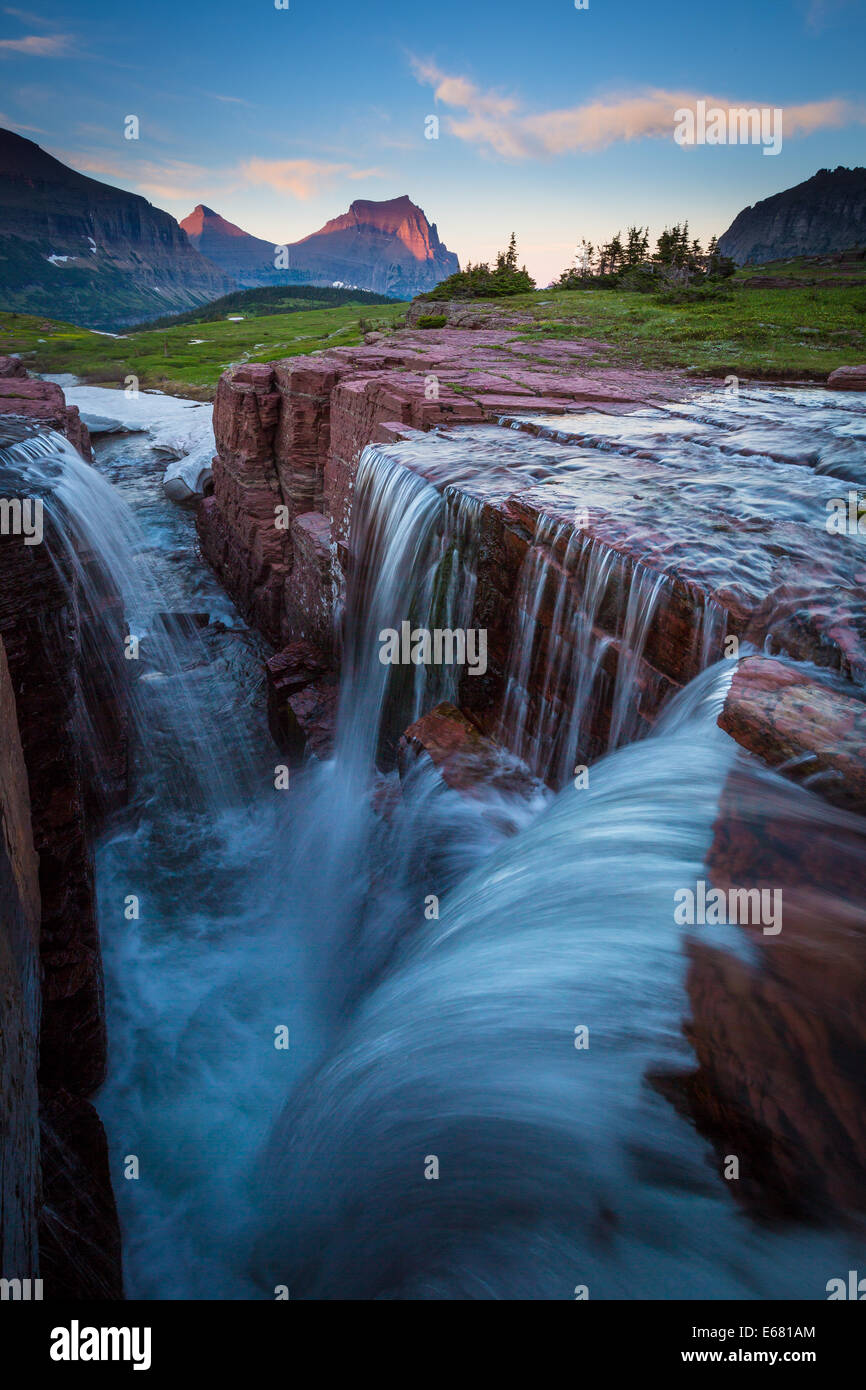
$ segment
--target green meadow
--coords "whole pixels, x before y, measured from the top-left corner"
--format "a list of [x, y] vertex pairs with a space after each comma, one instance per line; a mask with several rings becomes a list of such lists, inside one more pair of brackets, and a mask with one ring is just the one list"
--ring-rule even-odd
[[405, 315], [405, 304], [352, 305], [246, 317], [239, 321], [206, 321], [131, 332], [115, 337], [43, 318], [0, 311], [0, 351], [20, 354], [28, 369], [42, 373], [71, 373], [90, 384], [120, 387], [127, 376], [134, 373], [142, 387], [204, 399], [212, 398], [220, 374], [229, 366], [243, 362], [260, 362], [317, 351], [331, 346], [357, 344], [369, 329], [388, 327]]
[[[678, 369], [698, 375], [738, 376], [764, 380], [821, 381], [837, 366], [866, 361], [866, 280], [854, 274], [848, 284], [816, 271], [815, 266], [792, 262], [742, 271], [720, 287], [650, 294], [603, 289], [539, 291], [492, 301], [471, 301], [476, 321], [492, 327], [504, 316], [514, 337], [529, 343], [547, 338], [595, 340], [600, 349], [588, 362]], [[0, 351], [19, 353], [30, 370], [46, 373], [70, 372], [88, 383], [119, 387], [133, 373], [143, 387], [203, 398], [212, 398], [220, 373], [233, 363], [265, 361], [359, 343], [370, 329], [389, 331], [404, 321], [406, 305], [346, 303], [337, 307], [254, 314], [233, 322], [226, 318], [177, 321], [112, 337], [37, 316], [0, 312]], [[749, 281], [769, 276], [801, 277], [796, 285], [749, 287]]]

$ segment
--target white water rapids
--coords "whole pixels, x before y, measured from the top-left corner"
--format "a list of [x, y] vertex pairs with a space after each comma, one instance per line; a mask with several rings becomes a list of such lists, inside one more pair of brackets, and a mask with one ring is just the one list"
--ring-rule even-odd
[[[134, 681], [135, 748], [132, 797], [96, 848], [110, 1047], [108, 1081], [96, 1101], [106, 1126], [124, 1234], [126, 1291], [131, 1298], [272, 1299], [282, 1285], [297, 1299], [571, 1299], [582, 1284], [594, 1298], [823, 1298], [826, 1279], [856, 1265], [856, 1240], [842, 1231], [752, 1222], [721, 1182], [708, 1144], [646, 1078], [694, 1065], [681, 1028], [687, 1014], [685, 932], [672, 921], [673, 892], [702, 873], [721, 791], [737, 751], [715, 723], [731, 664], [707, 669], [672, 703], [651, 737], [618, 748], [593, 767], [589, 783], [511, 810], [520, 828], [506, 836], [484, 810], [419, 770], [391, 820], [375, 808], [375, 754], [388, 704], [385, 670], [375, 658], [374, 635], [433, 592], [417, 575], [442, 559], [438, 493], [408, 473], [385, 474], [370, 450], [361, 473], [354, 543], [367, 557], [363, 581], [350, 593], [337, 757], [293, 772], [289, 791], [274, 789], [274, 765], [283, 761], [266, 736], [257, 677], [260, 650], [211, 577], [192, 557], [192, 520], [163, 500], [159, 475], [133, 440], [103, 442], [95, 474], [55, 437], [49, 455], [31, 450], [29, 466], [53, 469], [65, 524], [99, 550], [143, 645]], [[160, 638], [155, 613], [204, 609], [222, 627]], [[618, 737], [630, 729], [625, 691], [616, 712]], [[425, 920], [426, 895], [440, 897], [440, 919]], [[589, 1028], [589, 1049], [574, 1047], [579, 1027]], [[274, 1047], [278, 1029], [289, 1029], [289, 1049]], [[431, 1156], [438, 1160], [438, 1180], [424, 1178]]]

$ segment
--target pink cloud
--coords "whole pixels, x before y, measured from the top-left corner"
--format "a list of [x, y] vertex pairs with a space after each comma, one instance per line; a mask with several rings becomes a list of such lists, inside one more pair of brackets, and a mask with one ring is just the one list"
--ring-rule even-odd
[[0, 52], [24, 54], [28, 56], [49, 57], [58, 57], [68, 52], [73, 42], [71, 35], [29, 35], [19, 39], [0, 39]]
[[270, 160], [254, 158], [241, 165], [240, 176], [249, 184], [266, 186], [278, 192], [289, 192], [300, 200], [306, 200], [315, 195], [323, 185], [328, 184], [340, 177], [357, 180], [384, 176], [382, 171], [374, 168], [358, 170], [347, 164], [304, 159], [284, 160]]
[[[676, 110], [694, 107], [698, 99], [726, 111], [769, 103], [740, 102], [687, 92], [656, 89], [595, 99], [569, 107], [532, 113], [522, 110], [518, 100], [495, 92], [486, 92], [464, 76], [446, 74], [431, 63], [412, 58], [413, 71], [420, 82], [432, 87], [435, 99], [456, 112], [446, 118], [448, 132], [479, 149], [514, 160], [597, 151], [617, 142], [648, 138], [673, 139]], [[822, 128], [835, 128], [854, 123], [866, 123], [866, 107], [835, 98], [782, 108], [785, 136], [807, 134]]]

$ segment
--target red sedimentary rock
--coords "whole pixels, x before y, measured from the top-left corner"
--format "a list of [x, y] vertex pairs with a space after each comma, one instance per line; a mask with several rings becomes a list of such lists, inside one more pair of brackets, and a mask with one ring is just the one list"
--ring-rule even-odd
[[[840, 807], [863, 809], [865, 704], [777, 661], [758, 657], [741, 663], [718, 722], [749, 752], [733, 769], [722, 795], [706, 872], [716, 886], [781, 892], [781, 931], [769, 935], [753, 923], [719, 929], [749, 940], [751, 955], [725, 950], [720, 938], [690, 943], [687, 985], [692, 1017], [685, 1029], [698, 1058], [698, 1072], [685, 1080], [679, 1099], [714, 1142], [722, 1161], [729, 1154], [740, 1158], [740, 1178], [729, 1183], [732, 1195], [766, 1215], [841, 1215], [866, 1208], [866, 917], [862, 894], [866, 876], [866, 820]], [[837, 803], [830, 807], [800, 788], [766, 777], [766, 764], [795, 780], [811, 775], [814, 788]]]
[[524, 768], [481, 732], [463, 712], [448, 702], [443, 702], [406, 729], [398, 744], [397, 761], [401, 776], [405, 777], [419, 758], [429, 758], [447, 786], [470, 796], [486, 796], [491, 789], [508, 796], [530, 796], [537, 787]]
[[39, 1189], [37, 1078], [37, 1047], [39, 1016], [39, 943], [40, 901], [37, 856], [33, 842], [27, 770], [18, 733], [16, 704], [4, 648], [0, 639], [0, 1089], [3, 1117], [0, 1127], [0, 1274], [12, 1278], [31, 1278], [37, 1275], [37, 1229]]
[[806, 672], [774, 659], [755, 657], [743, 661], [737, 668], [719, 723], [735, 740], [771, 767], [784, 766], [790, 779], [805, 782], [829, 802], [866, 815], [866, 706], [861, 698], [819, 683]]
[[[278, 648], [309, 638], [325, 650], [333, 649], [335, 615], [342, 597], [355, 475], [361, 451], [369, 442], [391, 443], [413, 430], [497, 421], [504, 412], [541, 411], [560, 413], [586, 405], [620, 412], [654, 395], [670, 395], [676, 381], [670, 376], [612, 370], [588, 376], [584, 368], [586, 344], [555, 341], [532, 345], [532, 356], [503, 330], [446, 330], [406, 332], [382, 342], [269, 364], [229, 369], [220, 379], [214, 413], [217, 456], [214, 461], [214, 494], [199, 506], [198, 527], [203, 551], [248, 620]], [[482, 566], [479, 601], [499, 668], [460, 694], [468, 709], [492, 705], [501, 686], [510, 628], [506, 615], [537, 512], [518, 517], [503, 504], [484, 511], [484, 545], [499, 560]]]
[[337, 679], [328, 655], [313, 643], [305, 640], [297, 640], [269, 659], [266, 664], [269, 727], [277, 745], [293, 757], [301, 757], [307, 750], [321, 757], [327, 756], [332, 747], [336, 717]]
[[866, 391], [866, 363], [852, 366], [842, 366], [830, 373], [827, 383], [828, 387], [837, 390]]
[[[536, 644], [528, 677], [524, 739], [539, 767], [544, 761], [544, 730], [566, 719], [570, 692], [550, 682], [551, 652], [573, 643], [573, 625], [551, 625], [581, 602], [593, 556], [573, 542], [578, 529], [608, 555], [611, 564], [595, 621], [602, 637], [597, 696], [588, 718], [583, 756], [594, 756], [608, 745], [611, 699], [620, 662], [622, 624], [636, 573], [665, 573], [665, 592], [643, 635], [643, 649], [632, 671], [640, 722], [651, 723], [661, 700], [693, 675], [727, 632], [762, 646], [771, 632], [777, 647], [861, 681], [866, 675], [866, 643], [854, 548], [773, 515], [746, 522], [735, 505], [722, 504], [708, 531], [707, 509], [680, 499], [676, 471], [651, 452], [599, 453], [568, 479], [519, 477], [479, 465], [459, 485], [477, 504], [477, 587], [471, 625], [487, 629], [489, 668], [483, 680], [461, 681], [458, 701], [488, 731], [509, 739], [499, 722], [521, 574], [528, 557], [547, 552], [535, 614]], [[380, 342], [226, 372], [218, 385], [213, 496], [199, 508], [201, 546], [246, 616], [279, 648], [302, 637], [331, 649], [343, 592], [354, 487], [359, 457], [365, 445], [412, 440], [413, 432], [496, 423], [503, 414], [553, 417], [549, 433], [529, 424], [567, 462], [569, 428], [584, 412], [603, 411], [605, 419], [651, 401], [684, 393], [682, 377], [586, 366], [587, 343], [562, 341], [525, 343], [499, 328], [403, 331]], [[408, 463], [434, 482], [448, 474], [433, 446]], [[577, 503], [589, 499], [592, 513], [577, 527]], [[552, 521], [556, 534], [538, 540], [541, 517]]]
[[[53, 1240], [44, 1223], [50, 1222], [58, 1249], [54, 1270], [63, 1269], [62, 1278], [46, 1272], [45, 1296], [54, 1297], [78, 1287], [81, 1296], [94, 1289], [89, 1261], [96, 1251], [98, 1266], [115, 1261], [112, 1278], [99, 1276], [99, 1287], [120, 1288], [119, 1235], [105, 1162], [90, 1171], [88, 1161], [100, 1146], [101, 1122], [87, 1099], [103, 1081], [107, 1061], [101, 954], [95, 905], [91, 843], [102, 814], [122, 797], [125, 785], [125, 712], [118, 707], [105, 655], [118, 647], [119, 597], [103, 590], [97, 612], [84, 615], [75, 575], [51, 558], [50, 533], [46, 528], [46, 544], [29, 546], [17, 535], [0, 535], [0, 631], [15, 695], [17, 731], [12, 728], [9, 707], [3, 711], [3, 742], [20, 733], [29, 786], [32, 835], [39, 862], [41, 1006], [39, 1049], [39, 1083], [43, 1114], [50, 1115], [50, 1134], [43, 1133], [42, 1155], [55, 1153], [56, 1184], [45, 1174], [41, 1243]], [[59, 387], [23, 376], [15, 359], [0, 360], [0, 413], [23, 418], [63, 432], [90, 455], [89, 439], [76, 410], [67, 408]], [[77, 1164], [101, 1199], [85, 1202], [60, 1172], [65, 1160]], [[89, 691], [88, 708], [95, 736], [91, 747], [79, 741], [78, 691]], [[84, 555], [84, 564], [95, 566], [98, 558]]]
[[38, 422], [41, 427], [53, 429], [65, 435], [85, 459], [92, 460], [92, 452], [88, 430], [81, 420], [77, 406], [67, 406], [63, 392], [57, 384], [30, 377], [19, 358], [0, 355], [0, 415], [14, 416]]

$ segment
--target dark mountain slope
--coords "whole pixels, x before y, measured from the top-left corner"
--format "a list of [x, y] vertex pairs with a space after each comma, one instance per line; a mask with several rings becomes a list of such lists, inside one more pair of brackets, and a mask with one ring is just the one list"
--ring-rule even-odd
[[840, 166], [832, 171], [823, 169], [806, 181], [743, 210], [719, 240], [719, 250], [740, 264], [761, 264], [773, 260], [840, 251], [866, 244], [866, 168], [859, 167], [851, 169]]
[[139, 196], [82, 175], [15, 133], [0, 129], [0, 306], [20, 312], [47, 315], [104, 331], [209, 301], [236, 288], [233, 280], [196, 250], [173, 217]]

